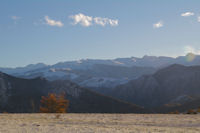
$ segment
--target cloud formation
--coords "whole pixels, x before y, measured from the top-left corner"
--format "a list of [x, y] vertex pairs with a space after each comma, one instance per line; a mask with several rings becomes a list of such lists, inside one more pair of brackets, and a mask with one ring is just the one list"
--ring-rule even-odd
[[161, 21], [158, 22], [154, 24], [153, 25], [154, 28], [160, 28], [164, 26], [164, 23]]
[[78, 14], [70, 16], [71, 20], [72, 18], [74, 22], [71, 24], [75, 25], [79, 24], [85, 27], [88, 27], [95, 24], [96, 25], [104, 26], [108, 25], [113, 26], [117, 26], [118, 24], [118, 20], [111, 19], [107, 18], [97, 17], [87, 16], [81, 13]]
[[192, 12], [186, 12], [181, 14], [182, 17], [186, 17], [193, 16], [195, 14]]
[[61, 27], [65, 25], [60, 21], [58, 21], [51, 19], [47, 16], [45, 16], [44, 20], [45, 18], [45, 22], [47, 25]]
[[200, 22], [200, 16], [198, 16], [197, 19], [198, 22]]
[[191, 53], [196, 54], [200, 54], [200, 50], [188, 45], [189, 46], [185, 46], [184, 49], [184, 53], [186, 54]]
[[95, 24], [97, 24], [103, 26], [107, 25], [116, 26], [118, 25], [118, 20], [109, 19], [107, 18], [95, 17], [94, 20]]
[[92, 21], [94, 19], [90, 16], [87, 16], [81, 13], [78, 14], [70, 16], [70, 18], [74, 20], [73, 25], [79, 24], [85, 27], [91, 26], [92, 25]]

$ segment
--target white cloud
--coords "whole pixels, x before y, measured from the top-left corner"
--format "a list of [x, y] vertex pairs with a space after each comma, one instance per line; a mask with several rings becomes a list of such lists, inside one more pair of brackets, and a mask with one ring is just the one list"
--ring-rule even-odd
[[70, 16], [70, 19], [71, 17], [74, 21], [73, 24], [76, 25], [77, 24], [81, 24], [83, 26], [87, 27], [92, 25], [92, 20], [94, 19], [90, 16], [87, 16], [81, 13], [78, 14]]
[[87, 16], [81, 13], [75, 15], [73, 15], [69, 17], [75, 21], [71, 24], [75, 25], [79, 24], [85, 27], [88, 27], [94, 24], [104, 26], [108, 25], [113, 26], [117, 26], [118, 24], [118, 20], [115, 20], [107, 18], [97, 17]]
[[109, 19], [109, 22], [111, 26], [118, 26], [118, 20], [115, 20]]
[[118, 20], [109, 19], [107, 18], [95, 17], [94, 19], [94, 23], [99, 25], [104, 26], [108, 24], [112, 26], [118, 26]]
[[94, 21], [95, 23], [99, 25], [104, 26], [107, 24], [107, 19], [106, 18], [96, 17], [95, 16]]
[[184, 12], [186, 13], [182, 13], [181, 16], [186, 17], [193, 16], [195, 14], [192, 12]]
[[198, 16], [197, 19], [198, 22], [200, 22], [200, 16]]
[[197, 49], [193, 47], [188, 45], [189, 46], [185, 46], [184, 49], [184, 54], [192, 53], [195, 54], [200, 54], [200, 49]]
[[62, 27], [64, 24], [60, 21], [53, 20], [51, 19], [47, 16], [45, 16], [45, 21], [47, 25], [54, 26]]
[[154, 24], [153, 25], [154, 28], [160, 28], [164, 26], [164, 23], [161, 21], [158, 22]]

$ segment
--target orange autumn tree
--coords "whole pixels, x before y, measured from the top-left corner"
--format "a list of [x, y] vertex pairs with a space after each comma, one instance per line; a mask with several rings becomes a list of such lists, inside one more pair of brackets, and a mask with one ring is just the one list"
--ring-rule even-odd
[[59, 95], [57, 95], [53, 93], [49, 93], [47, 97], [43, 96], [42, 95], [40, 110], [41, 113], [66, 113], [68, 108], [69, 102], [69, 101], [65, 99], [65, 94], [63, 93]]

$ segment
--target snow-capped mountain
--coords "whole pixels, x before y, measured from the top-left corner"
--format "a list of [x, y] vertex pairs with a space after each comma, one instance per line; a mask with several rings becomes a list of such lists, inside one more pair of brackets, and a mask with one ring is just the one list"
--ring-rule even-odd
[[52, 65], [46, 65], [42, 63], [34, 64], [29, 65], [24, 67], [10, 68], [0, 68], [0, 71], [12, 75], [19, 77], [28, 78], [34, 78], [40, 76], [50, 80], [67, 79], [77, 83], [80, 85], [87, 87], [99, 88], [100, 87], [111, 88], [121, 84], [126, 83], [131, 80], [147, 74], [152, 74], [158, 69], [168, 66], [172, 64], [180, 64], [188, 66], [195, 65], [200, 65], [200, 56], [190, 53], [185, 56], [180, 56], [176, 58], [160, 56], [159, 57], [155, 56], [145, 56], [141, 58], [134, 57], [126, 58], [121, 58], [104, 60], [96, 59], [84, 59], [76, 61], [59, 62], [59, 63]]
[[29, 78], [27, 79], [38, 77], [43, 77], [47, 79], [52, 81], [55, 80], [61, 80], [59, 79], [66, 80], [70, 80], [82, 86], [87, 87], [97, 88], [102, 87], [110, 88], [115, 87], [115, 86], [120, 84], [127, 83], [129, 80], [134, 79], [145, 74], [151, 74], [156, 71], [155, 70], [154, 68], [146, 67], [130, 67], [118, 66], [110, 65], [96, 64], [86, 69], [79, 69], [65, 68], [61, 68], [60, 66], [56, 68], [56, 66], [52, 67], [48, 66], [48, 67], [30, 71], [23, 73], [13, 74], [18, 77]]
[[1, 71], [8, 74], [14, 74], [25, 73], [25, 72], [37, 69], [43, 68], [49, 66], [43, 63], [39, 63], [37, 64], [30, 64], [24, 67], [9, 68], [1, 68], [0, 66], [0, 71]]

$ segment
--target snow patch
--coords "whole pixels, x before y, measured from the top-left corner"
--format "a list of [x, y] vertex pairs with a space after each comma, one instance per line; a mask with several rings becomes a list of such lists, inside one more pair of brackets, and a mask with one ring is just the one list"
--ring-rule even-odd
[[124, 63], [117, 61], [111, 61], [114, 63], [119, 65], [123, 65]]

